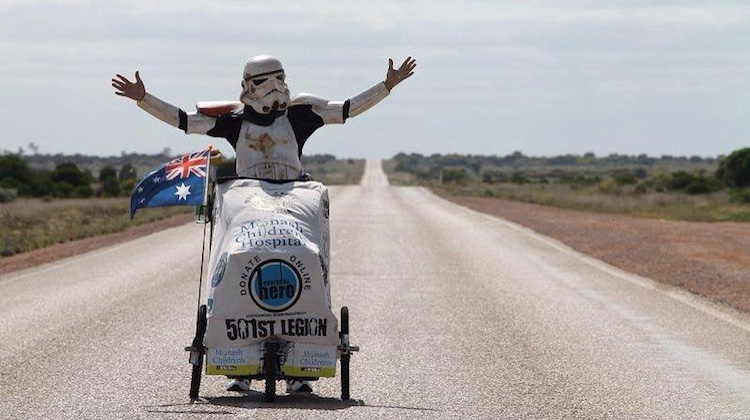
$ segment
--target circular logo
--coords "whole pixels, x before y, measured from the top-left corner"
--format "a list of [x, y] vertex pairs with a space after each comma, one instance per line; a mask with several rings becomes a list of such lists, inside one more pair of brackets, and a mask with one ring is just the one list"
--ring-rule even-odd
[[271, 312], [280, 312], [290, 308], [296, 303], [300, 296], [302, 291], [302, 284], [300, 276], [295, 267], [283, 260], [268, 260], [256, 267], [251, 274], [250, 281], [248, 284], [249, 292], [254, 303], [264, 310]]
[[212, 277], [211, 284], [213, 288], [217, 287], [223, 278], [226, 269], [228, 258], [228, 253], [226, 252], [221, 255], [221, 256], [214, 270]]

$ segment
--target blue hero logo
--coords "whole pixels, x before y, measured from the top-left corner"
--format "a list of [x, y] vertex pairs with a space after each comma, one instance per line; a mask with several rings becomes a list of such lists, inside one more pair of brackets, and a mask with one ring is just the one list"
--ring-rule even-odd
[[284, 311], [290, 308], [296, 303], [300, 296], [302, 291], [302, 284], [300, 275], [296, 268], [283, 260], [274, 259], [266, 261], [256, 267], [251, 274], [248, 286], [248, 291], [251, 296], [254, 303], [264, 310], [271, 312], [279, 312]]

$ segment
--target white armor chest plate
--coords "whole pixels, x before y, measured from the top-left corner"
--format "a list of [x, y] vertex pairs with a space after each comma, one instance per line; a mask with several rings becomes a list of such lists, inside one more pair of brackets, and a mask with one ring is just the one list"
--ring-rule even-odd
[[271, 126], [262, 126], [243, 121], [237, 141], [236, 148], [236, 167], [238, 176], [279, 180], [297, 179], [302, 173], [302, 167], [298, 155], [298, 147], [293, 130], [288, 118], [284, 115], [275, 119]]

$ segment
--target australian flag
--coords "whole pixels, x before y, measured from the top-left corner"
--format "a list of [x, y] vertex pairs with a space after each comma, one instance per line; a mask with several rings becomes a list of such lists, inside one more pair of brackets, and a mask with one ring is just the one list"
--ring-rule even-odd
[[131, 220], [137, 209], [145, 207], [157, 207], [181, 205], [199, 205], [203, 203], [205, 187], [207, 179], [210, 149], [184, 155], [162, 165], [145, 176], [135, 188], [131, 196], [130, 209]]

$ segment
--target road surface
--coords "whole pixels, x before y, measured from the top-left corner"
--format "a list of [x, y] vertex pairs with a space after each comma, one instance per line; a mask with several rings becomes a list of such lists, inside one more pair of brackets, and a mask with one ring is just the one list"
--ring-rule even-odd
[[316, 394], [308, 397], [280, 395], [274, 404], [264, 403], [261, 382], [246, 397], [224, 392], [224, 377], [204, 377], [201, 403], [188, 405], [189, 367], [183, 347], [189, 344], [194, 326], [202, 226], [191, 224], [40, 267], [0, 277], [0, 343], [0, 419], [328, 419], [750, 419], [750, 318], [620, 271], [576, 253], [558, 243], [513, 224], [458, 207], [418, 187], [389, 187], [378, 161], [368, 162], [362, 185], [331, 188], [332, 276], [334, 306], [350, 306], [353, 341], [363, 349], [352, 361], [352, 402], [340, 402], [338, 380], [324, 379], [315, 384]]

